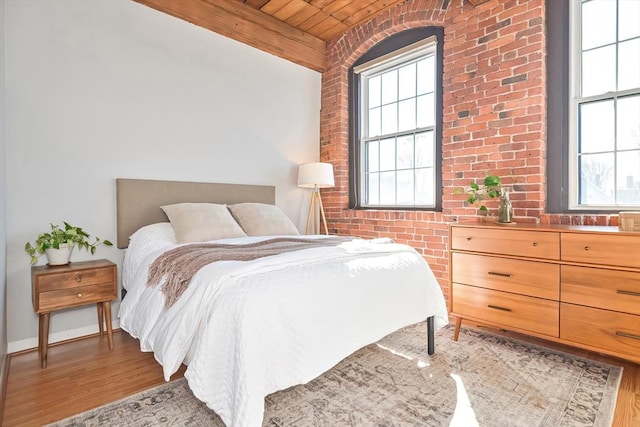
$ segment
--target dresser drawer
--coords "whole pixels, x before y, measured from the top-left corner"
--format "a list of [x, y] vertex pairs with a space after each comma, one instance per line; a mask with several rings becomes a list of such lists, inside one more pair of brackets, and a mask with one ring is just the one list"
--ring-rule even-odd
[[544, 232], [521, 230], [512, 230], [502, 229], [497, 227], [484, 228], [466, 227], [451, 227], [451, 250], [459, 250], [528, 257], [557, 260], [560, 256], [560, 238], [558, 232]]
[[558, 338], [559, 326], [558, 316], [559, 302], [548, 300], [470, 286], [454, 283], [452, 289], [453, 296], [452, 305], [452, 312], [457, 315], [461, 315], [475, 319], [504, 325], [508, 327], [550, 336]]
[[37, 284], [39, 292], [45, 292], [54, 290], [71, 289], [81, 286], [105, 283], [110, 283], [115, 282], [115, 268], [111, 267], [105, 267], [72, 271], [61, 273], [44, 274], [38, 277]]
[[609, 270], [594, 268], [563, 265], [561, 269], [561, 301], [571, 303], [640, 315], [640, 273], [636, 272]]
[[563, 233], [561, 240], [561, 260], [568, 261], [586, 263], [591, 263], [616, 266], [640, 268], [640, 236], [608, 234], [574, 233]]
[[561, 339], [581, 344], [585, 344], [623, 355], [627, 355], [637, 358], [640, 354], [640, 316], [593, 308], [579, 306], [570, 304], [562, 303], [560, 308], [561, 320], [561, 326], [560, 335]]
[[35, 307], [37, 312], [46, 312], [55, 310], [62, 307], [66, 308], [76, 306], [103, 301], [115, 300], [117, 292], [115, 282], [81, 286], [73, 288], [68, 288], [38, 293]]
[[532, 296], [546, 299], [559, 300], [559, 288], [560, 266], [556, 264], [511, 259], [480, 255], [461, 253], [452, 253], [452, 261], [456, 267], [452, 272], [452, 278], [453, 282]]

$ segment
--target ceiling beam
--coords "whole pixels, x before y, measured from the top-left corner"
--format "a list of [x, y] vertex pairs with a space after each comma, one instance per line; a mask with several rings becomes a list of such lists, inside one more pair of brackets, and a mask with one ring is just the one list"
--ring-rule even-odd
[[326, 43], [322, 40], [240, 2], [224, 0], [133, 0], [137, 2], [251, 46], [321, 73], [326, 70]]

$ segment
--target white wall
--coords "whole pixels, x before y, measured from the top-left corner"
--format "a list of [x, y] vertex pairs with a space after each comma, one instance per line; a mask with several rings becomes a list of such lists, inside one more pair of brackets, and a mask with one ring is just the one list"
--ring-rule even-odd
[[[5, 67], [4, 52], [4, 27], [0, 26], [0, 384], [3, 384], [4, 363], [7, 350], [6, 297], [6, 241], [6, 195], [5, 190], [6, 186], [5, 151], [5, 124], [4, 101], [5, 97], [4, 80], [4, 71]], [[0, 0], [0, 23], [4, 21], [4, 0]]]
[[[37, 346], [37, 317], [32, 310], [28, 256], [23, 251], [24, 244], [53, 223], [65, 220], [81, 226], [93, 235], [115, 241], [115, 177], [276, 185], [276, 202], [302, 228], [305, 222], [308, 193], [296, 187], [297, 164], [319, 159], [320, 74], [127, 0], [5, 0], [6, 58], [7, 266], [8, 333], [9, 351]], [[50, 342], [97, 331], [95, 306], [52, 314]], [[122, 251], [101, 246], [95, 255], [121, 263]], [[74, 252], [72, 260], [91, 259], [86, 252]], [[114, 317], [120, 306], [113, 304]]]

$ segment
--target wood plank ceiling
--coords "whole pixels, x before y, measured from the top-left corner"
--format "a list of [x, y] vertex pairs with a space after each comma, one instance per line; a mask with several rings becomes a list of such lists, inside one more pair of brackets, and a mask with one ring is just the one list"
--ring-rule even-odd
[[326, 70], [326, 42], [353, 27], [368, 20], [405, 0], [133, 0], [140, 3], [275, 55], [320, 72]]

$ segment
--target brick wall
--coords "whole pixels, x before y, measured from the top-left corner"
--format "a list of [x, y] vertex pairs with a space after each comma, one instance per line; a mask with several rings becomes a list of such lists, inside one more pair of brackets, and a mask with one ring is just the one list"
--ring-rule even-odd
[[[477, 207], [465, 205], [466, 194], [456, 194], [456, 189], [464, 188], [472, 180], [481, 180], [487, 171], [502, 176], [504, 184], [513, 185], [512, 198], [516, 222], [607, 224], [613, 220], [608, 216], [545, 214], [545, 149], [546, 115], [545, 12], [544, 0], [491, 0], [474, 8], [467, 0], [408, 0], [328, 43], [328, 70], [323, 74], [321, 123], [321, 161], [334, 163], [336, 188], [321, 191], [330, 229], [340, 234], [368, 237], [389, 237], [412, 246], [422, 253], [437, 277], [446, 295], [448, 291], [447, 223], [453, 220], [480, 220]], [[348, 70], [355, 60], [378, 42], [391, 35], [406, 29], [431, 25], [444, 27], [443, 130], [442, 150], [443, 212], [416, 211], [350, 210], [348, 206]], [[489, 201], [488, 208], [496, 207], [495, 201]]]

